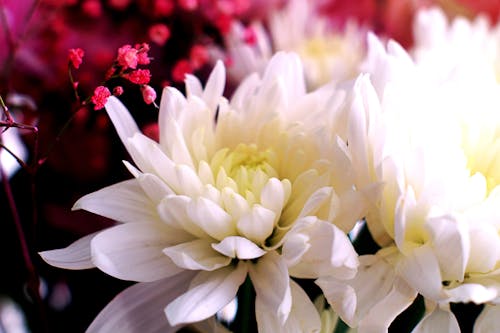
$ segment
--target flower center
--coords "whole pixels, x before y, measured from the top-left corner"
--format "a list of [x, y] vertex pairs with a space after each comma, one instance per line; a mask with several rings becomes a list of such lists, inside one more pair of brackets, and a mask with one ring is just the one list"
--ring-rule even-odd
[[479, 128], [473, 129], [469, 128], [466, 132], [466, 139], [464, 143], [464, 148], [467, 158], [467, 166], [471, 173], [471, 175], [478, 173], [482, 174], [486, 180], [487, 192], [490, 193], [496, 186], [500, 185], [500, 127], [494, 126], [497, 124], [484, 124]]
[[275, 167], [277, 164], [277, 158], [274, 152], [270, 149], [262, 151], [254, 144], [239, 144], [234, 150], [224, 149], [219, 150], [214, 156], [211, 162], [211, 168], [216, 178], [217, 187], [221, 188], [227, 186], [229, 186], [242, 195], [246, 197], [250, 195], [255, 196], [254, 200], [260, 196], [260, 191], [271, 177], [279, 178]]

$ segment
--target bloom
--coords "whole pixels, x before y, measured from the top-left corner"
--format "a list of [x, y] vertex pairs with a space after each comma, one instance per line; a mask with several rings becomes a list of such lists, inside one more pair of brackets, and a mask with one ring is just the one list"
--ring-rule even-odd
[[[450, 310], [450, 303], [471, 302], [478, 304], [490, 304], [486, 313], [475, 322], [478, 327], [491, 324], [492, 317], [498, 313], [497, 305], [500, 293], [498, 274], [500, 260], [499, 213], [491, 207], [498, 207], [500, 178], [498, 173], [500, 121], [498, 110], [500, 106], [500, 87], [492, 75], [480, 75], [467, 66], [475, 63], [469, 58], [447, 73], [441, 68], [435, 68], [432, 61], [417, 64], [398, 44], [392, 41], [385, 48], [375, 36], [371, 35], [364, 69], [370, 76], [361, 76], [353, 87], [348, 141], [349, 147], [361, 154], [352, 155], [357, 187], [372, 182], [384, 182], [384, 189], [366, 217], [367, 224], [374, 238], [382, 248], [374, 255], [361, 256], [359, 270], [355, 278], [345, 283], [332, 278], [321, 278], [318, 282], [335, 309], [351, 326], [359, 326], [359, 331], [376, 331], [385, 332], [395, 317], [411, 304], [419, 293], [426, 300], [426, 314], [415, 330], [424, 330], [441, 322], [452, 332], [460, 331], [455, 316]], [[339, 304], [335, 299], [351, 300]]]
[[104, 108], [105, 105], [108, 99], [111, 95], [111, 93], [107, 87], [103, 86], [99, 86], [94, 90], [94, 94], [91, 98], [92, 103], [94, 103], [94, 110], [98, 110]]
[[68, 58], [72, 65], [75, 69], [78, 69], [81, 64], [83, 60], [84, 52], [81, 48], [77, 48], [75, 49], [70, 49], [69, 51]]
[[[113, 96], [109, 100], [106, 109], [121, 139], [136, 165], [124, 162], [134, 178], [105, 188], [80, 198], [74, 207], [112, 218], [121, 224], [85, 238], [67, 249], [42, 252], [42, 257], [53, 265], [69, 268], [97, 267], [111, 276], [140, 283], [123, 292], [128, 303], [126, 310], [120, 308], [123, 301], [112, 302], [92, 325], [98, 328], [112, 308], [124, 318], [123, 312], [138, 310], [158, 314], [158, 306], [165, 307], [166, 321], [163, 315], [150, 324], [143, 320], [134, 325], [176, 325], [200, 321], [212, 316], [234, 298], [240, 286], [248, 275], [256, 290], [256, 316], [260, 332], [317, 331], [320, 325], [319, 314], [305, 292], [291, 277], [313, 279], [326, 275], [342, 280], [354, 277], [358, 265], [357, 256], [346, 234], [365, 211], [364, 197], [373, 189], [354, 189], [349, 156], [345, 144], [336, 133], [339, 110], [342, 106], [343, 92], [325, 89], [306, 94], [300, 59], [295, 54], [279, 53], [270, 62], [262, 78], [255, 74], [247, 78], [229, 101], [222, 97], [226, 73], [222, 62], [218, 62], [203, 89], [199, 81], [191, 75], [186, 76], [186, 98], [175, 88], [165, 87], [161, 100], [159, 119], [159, 143], [141, 134], [126, 108]], [[143, 293], [139, 300], [133, 295]], [[317, 118], [326, 120], [318, 124]]]

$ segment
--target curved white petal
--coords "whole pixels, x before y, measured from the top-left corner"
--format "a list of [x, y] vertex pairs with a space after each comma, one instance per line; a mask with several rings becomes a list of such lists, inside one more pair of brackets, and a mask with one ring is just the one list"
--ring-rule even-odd
[[225, 267], [212, 272], [202, 271], [192, 280], [188, 291], [173, 301], [164, 309], [170, 324], [175, 325], [203, 320], [213, 315], [234, 299], [239, 287], [245, 279], [247, 274], [247, 267], [245, 263], [240, 262], [237, 267]]
[[237, 222], [237, 229], [240, 234], [258, 244], [263, 244], [268, 237], [272, 234], [274, 227], [274, 223], [276, 215], [272, 210], [262, 207], [261, 205], [255, 204], [247, 213], [242, 215], [240, 219]]
[[498, 297], [499, 293], [498, 286], [494, 286], [490, 287], [475, 283], [463, 283], [457, 287], [450, 289], [446, 289], [445, 292], [448, 296], [450, 302], [462, 302], [464, 303], [473, 302], [477, 304], [483, 304], [487, 302], [491, 301]]
[[454, 314], [449, 309], [443, 309], [438, 306], [429, 314], [424, 317], [414, 329], [411, 333], [431, 333], [438, 332], [461, 333], [460, 328]]
[[98, 232], [82, 237], [65, 248], [39, 252], [39, 254], [45, 262], [53, 266], [66, 269], [83, 269], [94, 268], [95, 266], [91, 259], [90, 243], [92, 239]]
[[201, 98], [203, 93], [203, 88], [201, 83], [197, 77], [191, 74], [186, 74], [184, 81], [185, 85], [186, 92], [186, 96], [189, 98], [192, 94], [192, 96], [197, 96]]
[[476, 319], [474, 326], [473, 333], [493, 333], [497, 332], [500, 325], [500, 305], [485, 305], [479, 316]]
[[[355, 274], [359, 263], [357, 258], [357, 254], [346, 234], [338, 228], [332, 224], [324, 221], [316, 220], [311, 223], [312, 219], [303, 219], [296, 222], [298, 227], [290, 231], [288, 235], [292, 236], [296, 233], [302, 234], [308, 238], [308, 250], [304, 252], [300, 261], [289, 269], [291, 275], [300, 278], [317, 278], [321, 276], [330, 276], [341, 279], [351, 279]], [[283, 248], [283, 257], [290, 257], [290, 253], [297, 251], [288, 245], [286, 236]]]
[[266, 252], [251, 241], [243, 237], [235, 236], [230, 236], [232, 237], [227, 237], [220, 242], [216, 244], [212, 244], [212, 248], [230, 258], [236, 258], [244, 260], [255, 259], [263, 256]]
[[271, 309], [263, 302], [257, 298], [255, 308], [258, 327], [259, 332], [293, 333], [314, 332], [319, 332], [321, 327], [321, 323], [319, 314], [308, 296], [298, 284], [291, 280], [290, 281], [290, 286], [292, 298], [292, 305], [290, 313], [285, 323], [281, 323], [278, 317], [276, 317]]
[[221, 98], [224, 90], [226, 77], [225, 68], [223, 62], [218, 60], [208, 79], [203, 93], [203, 99], [207, 105], [209, 109], [215, 117], [215, 112]]
[[396, 270], [409, 284], [421, 294], [426, 297], [437, 302], [445, 296], [442, 289], [442, 281], [438, 261], [432, 249], [428, 243], [424, 245], [416, 248], [407, 256], [398, 263]]
[[249, 274], [256, 291], [256, 302], [262, 302], [271, 311], [271, 315], [277, 316], [279, 323], [284, 324], [287, 319], [291, 309], [292, 299], [291, 301], [290, 280], [285, 261], [278, 254], [273, 251], [268, 253], [259, 259], [256, 264], [249, 266]]
[[128, 110], [122, 103], [119, 99], [110, 95], [105, 106], [106, 111], [112, 122], [121, 140], [126, 148], [128, 145], [128, 138], [133, 137], [137, 133], [141, 133], [135, 121], [132, 117]]
[[173, 263], [162, 251], [165, 247], [170, 246], [173, 241], [181, 241], [186, 236], [182, 233], [176, 234], [174, 229], [159, 224], [141, 223], [130, 223], [116, 226], [108, 229], [100, 233], [92, 239], [91, 246], [92, 260], [97, 267], [106, 273], [120, 279], [143, 282], [148, 282], [157, 280], [177, 274], [182, 270]]
[[228, 265], [231, 261], [230, 257], [225, 256], [218, 252], [212, 249], [213, 241], [206, 239], [199, 239], [184, 243], [178, 245], [166, 248], [163, 251], [176, 265], [182, 268], [190, 270], [197, 270], [212, 271]]
[[170, 187], [166, 184], [160, 178], [153, 174], [140, 174], [136, 177], [141, 187], [146, 195], [150, 198], [153, 203], [158, 203], [165, 197], [174, 193]]
[[189, 283], [195, 274], [190, 271], [185, 271], [174, 276], [154, 282], [136, 284], [128, 288], [115, 297], [97, 316], [86, 331], [88, 333], [106, 333], [110, 332], [131, 333], [143, 332], [154, 333], [172, 333], [177, 331], [180, 327], [172, 327], [168, 322], [163, 310], [166, 304], [167, 304], [187, 290]]
[[104, 188], [92, 193], [86, 195], [79, 199], [74, 205], [72, 210], [83, 209], [96, 214], [121, 222], [155, 222], [159, 220], [154, 203], [150, 199], [144, 192], [141, 187], [139, 181], [135, 179], [131, 179]]
[[314, 282], [321, 288], [325, 297], [336, 313], [338, 313], [344, 322], [351, 326], [357, 326], [357, 322], [356, 311], [358, 306], [357, 302], [356, 290], [346, 282], [330, 277], [321, 277]]
[[188, 215], [194, 223], [202, 229], [209, 235], [217, 240], [221, 240], [229, 236], [236, 234], [236, 228], [230, 215], [218, 205], [212, 201], [202, 197], [191, 200], [187, 210]]
[[207, 238], [208, 235], [198, 226], [192, 221], [188, 214], [188, 208], [192, 199], [186, 196], [171, 195], [163, 199], [157, 207], [159, 215], [164, 223], [175, 228], [180, 228], [193, 235], [200, 238]]
[[406, 283], [407, 282], [397, 276], [390, 291], [381, 301], [374, 305], [362, 319], [359, 324], [359, 332], [375, 332], [377, 331], [386, 333], [388, 328], [394, 319], [409, 306], [412, 304], [418, 293]]
[[183, 111], [187, 103], [185, 98], [181, 92], [176, 89], [172, 87], [166, 87], [162, 92], [158, 122], [159, 126], [160, 138], [160, 144], [163, 148], [167, 149], [167, 143], [169, 142], [168, 137], [171, 133], [166, 129], [172, 117]]
[[458, 220], [452, 216], [440, 216], [428, 219], [426, 226], [430, 233], [432, 240], [432, 245], [436, 254], [441, 270], [442, 279], [450, 281], [462, 281], [464, 276], [465, 270], [469, 257], [470, 242], [467, 227]]

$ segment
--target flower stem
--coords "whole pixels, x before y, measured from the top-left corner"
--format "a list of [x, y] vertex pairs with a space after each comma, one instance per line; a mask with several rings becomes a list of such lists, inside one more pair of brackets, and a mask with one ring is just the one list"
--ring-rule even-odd
[[255, 314], [255, 292], [251, 281], [248, 276], [245, 281], [240, 288], [237, 295], [238, 305], [236, 317], [233, 323], [230, 325], [230, 329], [235, 332], [248, 333], [253, 332], [257, 332], [257, 328]]

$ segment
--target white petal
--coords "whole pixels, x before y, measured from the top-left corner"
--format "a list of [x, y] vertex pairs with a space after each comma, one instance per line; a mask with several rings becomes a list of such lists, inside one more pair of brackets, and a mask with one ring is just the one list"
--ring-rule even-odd
[[188, 287], [190, 281], [194, 275], [194, 272], [186, 271], [171, 277], [153, 282], [136, 284], [128, 288], [115, 297], [97, 316], [86, 331], [88, 333], [105, 333], [109, 332], [132, 333], [142, 332], [155, 333], [172, 333], [177, 331], [180, 327], [172, 327], [165, 316], [163, 310], [165, 305], [183, 293]]
[[226, 77], [224, 64], [219, 60], [217, 62], [208, 79], [203, 94], [203, 99], [206, 103], [210, 111], [212, 111], [215, 116], [215, 111], [224, 91], [225, 81]]
[[203, 185], [197, 174], [191, 167], [184, 165], [177, 165], [175, 169], [178, 181], [179, 187], [179, 194], [183, 194], [191, 197], [195, 197], [200, 195], [203, 189]]
[[248, 201], [238, 193], [229, 187], [225, 187], [222, 191], [222, 201], [226, 210], [233, 218], [233, 219], [237, 220], [245, 213], [250, 210], [249, 206]]
[[100, 233], [92, 239], [91, 246], [92, 260], [97, 267], [106, 273], [117, 278], [127, 280], [144, 282], [148, 282], [157, 280], [177, 274], [182, 270], [175, 265], [162, 251], [165, 247], [170, 246], [172, 242], [178, 240], [182, 241], [184, 235], [180, 234], [178, 235], [173, 232], [174, 230], [160, 224], [140, 223], [130, 223], [116, 226], [108, 229]]
[[262, 302], [257, 298], [255, 307], [256, 309], [256, 315], [259, 332], [293, 333], [312, 332], [319, 332], [321, 327], [320, 317], [316, 309], [306, 293], [304, 291], [298, 284], [291, 280], [290, 281], [290, 286], [292, 298], [292, 306], [289, 317], [284, 324], [280, 323], [279, 319], [273, 314], [272, 310], [268, 308], [266, 304]]
[[207, 234], [198, 226], [192, 221], [188, 214], [188, 208], [192, 200], [191, 198], [184, 196], [172, 195], [163, 199], [157, 208], [159, 215], [164, 223], [173, 227], [182, 229], [199, 238], [206, 238]]
[[436, 307], [433, 312], [424, 317], [420, 322], [414, 329], [411, 333], [431, 333], [438, 332], [461, 333], [460, 328], [454, 314], [448, 309], [441, 309], [440, 307]]
[[141, 133], [136, 123], [127, 109], [117, 97], [110, 96], [105, 106], [106, 111], [112, 122], [121, 140], [126, 148], [128, 145], [128, 138], [133, 137], [137, 133]]
[[394, 281], [393, 285], [389, 293], [379, 302], [372, 307], [365, 317], [360, 322], [359, 327], [359, 331], [368, 332], [387, 332], [388, 328], [394, 319], [409, 306], [412, 304], [417, 295], [416, 291], [412, 288], [401, 278], [397, 277]]
[[151, 174], [140, 174], [137, 178], [138, 181], [143, 190], [151, 200], [151, 201], [155, 203], [159, 203], [163, 198], [174, 193], [160, 178], [155, 175]]
[[457, 287], [450, 289], [446, 289], [445, 292], [449, 297], [449, 302], [462, 302], [464, 303], [473, 302], [477, 304], [483, 304], [487, 302], [491, 301], [498, 297], [499, 293], [498, 287], [494, 286], [490, 287], [479, 284], [473, 283], [463, 283]]
[[166, 150], [168, 141], [168, 137], [171, 133], [167, 130], [168, 124], [171, 120], [171, 117], [176, 117], [174, 116], [183, 111], [187, 103], [185, 98], [183, 94], [176, 89], [171, 87], [165, 87], [162, 93], [158, 122], [159, 126], [160, 138], [160, 145]]
[[357, 299], [356, 292], [353, 287], [349, 285], [345, 282], [331, 277], [321, 277], [314, 282], [320, 287], [323, 292], [325, 297], [336, 313], [338, 313], [344, 322], [351, 326], [357, 326], [356, 310], [357, 306]]
[[299, 215], [299, 218], [304, 216], [313, 215], [320, 208], [323, 203], [331, 197], [333, 190], [331, 187], [322, 187], [314, 192], [307, 200], [302, 209]]
[[274, 223], [276, 215], [272, 210], [262, 207], [261, 205], [255, 204], [252, 209], [242, 216], [237, 222], [237, 229], [240, 234], [258, 244], [263, 244], [268, 237], [272, 234], [274, 227]]
[[203, 89], [201, 83], [197, 77], [193, 75], [189, 74], [188, 73], [185, 77], [184, 82], [185, 84], [186, 94], [188, 97], [188, 99], [191, 95], [195, 96], [202, 97]]
[[[291, 275], [300, 278], [317, 278], [321, 276], [330, 276], [341, 279], [350, 279], [355, 275], [358, 264], [357, 254], [346, 234], [338, 228], [332, 224], [324, 221], [316, 220], [311, 223], [312, 219], [304, 219], [296, 222], [298, 227], [293, 229], [290, 234], [300, 233], [309, 238], [309, 246], [308, 251], [304, 253], [300, 261], [295, 265], [289, 269]], [[283, 249], [283, 256], [287, 257], [290, 247], [286, 245], [287, 239], [286, 237]]]
[[271, 210], [279, 217], [284, 205], [288, 199], [290, 193], [291, 185], [289, 181], [285, 180], [281, 181], [276, 178], [271, 178], [264, 187], [261, 192], [261, 202], [262, 206]]
[[[496, 229], [493, 225], [487, 224], [481, 224], [476, 227], [472, 226], [469, 234], [471, 243], [471, 251], [469, 260], [466, 271], [471, 272], [478, 272], [485, 273], [494, 270], [495, 266], [499, 259], [498, 255], [500, 252], [500, 238]], [[490, 255], [485, 255], [486, 252]]]
[[255, 259], [263, 256], [266, 252], [256, 245], [256, 244], [245, 238], [237, 236], [230, 236], [232, 237], [227, 237], [220, 242], [216, 244], [212, 244], [212, 248], [228, 257], [232, 258], [236, 258], [244, 260]]
[[255, 301], [262, 302], [271, 311], [271, 315], [277, 316], [280, 324], [284, 324], [287, 319], [291, 309], [291, 293], [289, 284], [290, 280], [285, 262], [278, 254], [273, 251], [268, 253], [259, 259], [256, 264], [250, 265], [249, 270], [250, 277], [255, 288], [257, 300]]
[[159, 220], [157, 215], [155, 206], [144, 192], [137, 179], [131, 179], [104, 188], [80, 198], [74, 205], [72, 210], [83, 209], [96, 214], [121, 222], [153, 222]]
[[94, 268], [95, 266], [91, 260], [90, 243], [92, 239], [99, 232], [85, 236], [74, 242], [67, 247], [62, 249], [58, 249], [40, 252], [39, 254], [45, 262], [53, 266], [66, 269], [83, 269]]
[[176, 325], [184, 323], [196, 322], [207, 318], [213, 315], [234, 299], [239, 287], [245, 279], [247, 274], [247, 268], [245, 263], [240, 262], [236, 268], [232, 267], [225, 267], [212, 272], [202, 271], [192, 281], [188, 291], [173, 301], [166, 307], [165, 312], [169, 321], [172, 325]]
[[473, 333], [496, 333], [500, 325], [500, 306], [496, 305], [485, 305], [481, 313], [477, 318], [475, 322], [474, 327]]
[[182, 268], [192, 270], [199, 270], [212, 271], [228, 265], [231, 261], [231, 259], [212, 249], [212, 241], [205, 239], [200, 239], [166, 248], [163, 251], [176, 265]]
[[397, 272], [415, 289], [425, 297], [438, 301], [444, 297], [442, 290], [442, 281], [438, 261], [434, 253], [428, 243], [424, 245], [416, 248], [407, 256], [398, 263]]
[[428, 219], [426, 226], [430, 233], [432, 238], [432, 244], [441, 268], [442, 280], [455, 281], [462, 281], [464, 276], [465, 270], [469, 257], [469, 242], [468, 231], [465, 226], [458, 220], [451, 216], [440, 216]]
[[192, 200], [187, 209], [187, 212], [192, 221], [209, 235], [217, 240], [221, 240], [225, 238], [236, 234], [236, 228], [230, 215], [226, 212], [218, 205], [212, 201], [201, 197]]

